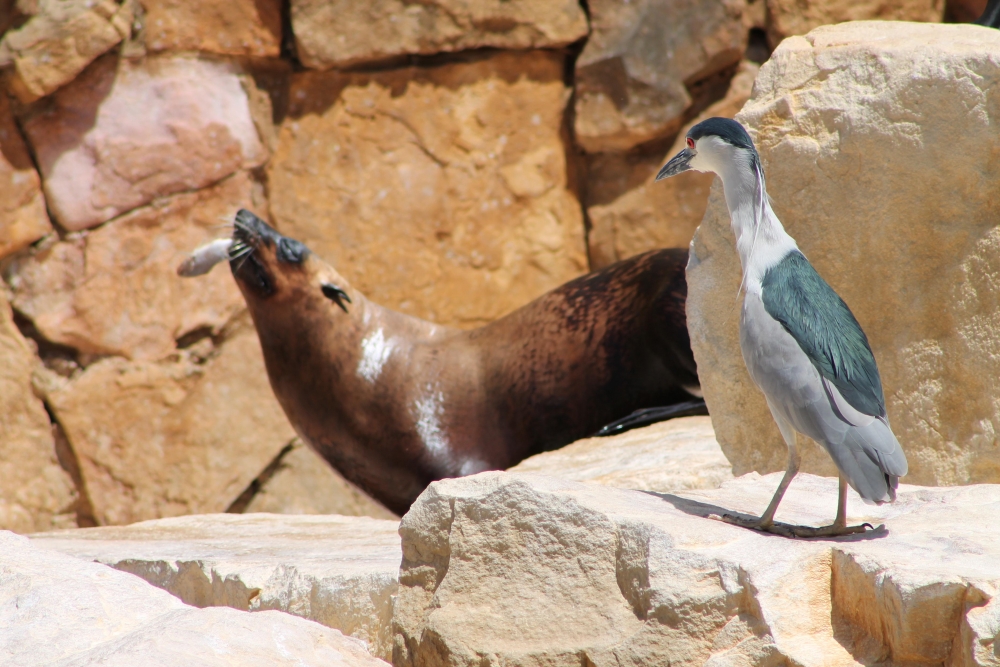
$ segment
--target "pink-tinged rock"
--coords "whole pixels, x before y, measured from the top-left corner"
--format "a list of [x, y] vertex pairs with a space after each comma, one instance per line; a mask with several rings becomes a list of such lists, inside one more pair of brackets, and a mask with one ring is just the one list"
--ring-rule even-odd
[[20, 250], [49, 233], [52, 228], [47, 215], [39, 177], [33, 165], [23, 140], [16, 126], [6, 97], [0, 95], [0, 259]]
[[430, 54], [480, 48], [524, 49], [562, 47], [587, 35], [587, 17], [577, 0], [422, 0], [418, 3], [407, 0], [291, 0], [291, 18], [299, 58], [306, 67], [323, 69], [349, 66], [412, 54]]
[[592, 32], [576, 64], [575, 133], [578, 143], [588, 152], [623, 151], [648, 141], [668, 137], [679, 129], [692, 102], [689, 86], [737, 63], [746, 49], [747, 31], [744, 21], [745, 0], [633, 0], [627, 3], [616, 0], [590, 0]]
[[280, 0], [233, 0], [217, 1], [195, 0], [139, 0], [144, 8], [145, 46], [150, 51], [202, 51], [230, 55], [275, 57], [279, 56], [282, 31]]
[[135, 61], [101, 58], [72, 83], [56, 93], [51, 101], [30, 112], [23, 125], [36, 153], [49, 206], [58, 222], [71, 231], [89, 228], [162, 196], [209, 185], [241, 169], [257, 167], [268, 158], [256, 128], [244, 77], [230, 64], [185, 57], [161, 57]]
[[[11, 65], [6, 78], [8, 88], [24, 102], [30, 102], [48, 94], [70, 81], [95, 59], [129, 36], [134, 16], [134, 6], [130, 0], [36, 0], [32, 2], [17, 2], [17, 8], [31, 17], [24, 25], [5, 34], [0, 42], [0, 69]], [[0, 17], [0, 25], [6, 22]]]
[[99, 525], [114, 525], [178, 515], [225, 511], [295, 435], [270, 389], [257, 337], [247, 316], [236, 324], [219, 347], [206, 338], [166, 362], [132, 362], [113, 357], [91, 364], [82, 374], [67, 382], [46, 387], [47, 399], [79, 460], [80, 468]]
[[10, 306], [0, 290], [0, 529], [25, 532], [75, 526], [74, 507], [77, 494], [70, 476], [59, 465], [49, 418], [42, 403], [32, 392], [32, 374], [39, 362], [29, 344], [15, 326]]
[[157, 205], [143, 207], [89, 232], [78, 234], [17, 260], [9, 272], [16, 307], [29, 318], [46, 339], [89, 354], [121, 356], [138, 360], [161, 359], [176, 350], [176, 341], [190, 332], [205, 328], [217, 333], [245, 305], [226, 264], [195, 279], [181, 279], [175, 272], [178, 262], [195, 247], [228, 231], [219, 227], [241, 207], [254, 208], [252, 181], [243, 171], [215, 186], [193, 193], [187, 193], [160, 200]]

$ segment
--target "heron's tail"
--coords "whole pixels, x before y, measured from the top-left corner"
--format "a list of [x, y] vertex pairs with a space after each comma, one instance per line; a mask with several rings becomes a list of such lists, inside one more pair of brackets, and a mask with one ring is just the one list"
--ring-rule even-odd
[[866, 502], [880, 504], [894, 501], [899, 478], [907, 473], [908, 463], [900, 445], [886, 421], [876, 418], [868, 425], [851, 427], [844, 436], [843, 446], [831, 448], [831, 455], [850, 484]]

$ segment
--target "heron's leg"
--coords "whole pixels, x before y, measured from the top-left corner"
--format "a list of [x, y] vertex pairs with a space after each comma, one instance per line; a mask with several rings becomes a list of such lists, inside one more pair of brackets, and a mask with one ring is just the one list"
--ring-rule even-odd
[[836, 529], [842, 529], [846, 527], [847, 523], [847, 494], [848, 484], [846, 479], [843, 474], [839, 474], [838, 504], [838, 508], [836, 517], [832, 527]]
[[790, 483], [797, 473], [800, 466], [800, 455], [797, 448], [797, 435], [793, 427], [772, 409], [772, 413], [788, 449], [788, 456], [786, 470], [779, 485], [768, 506], [758, 522], [758, 527], [767, 528], [773, 525], [776, 511]]

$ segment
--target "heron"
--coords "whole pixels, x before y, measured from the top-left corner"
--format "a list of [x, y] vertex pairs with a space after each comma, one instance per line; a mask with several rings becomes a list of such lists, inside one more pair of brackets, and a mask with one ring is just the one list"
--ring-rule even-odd
[[[834, 536], [865, 532], [871, 524], [847, 526], [847, 488], [849, 484], [867, 503], [881, 504], [895, 500], [899, 477], [907, 473], [907, 460], [888, 422], [881, 379], [868, 339], [848, 306], [817, 272], [782, 225], [769, 204], [761, 159], [746, 129], [733, 119], [711, 118], [694, 125], [686, 135], [686, 146], [657, 173], [658, 181], [691, 169], [720, 176], [742, 267], [742, 306], [739, 327], [741, 352], [750, 376], [763, 394], [788, 450], [787, 468], [770, 503], [759, 519], [727, 514], [721, 518], [730, 523], [787, 536], [804, 537]], [[839, 470], [838, 508], [834, 523], [819, 528], [778, 523], [773, 519], [781, 499], [800, 467], [797, 433], [808, 436], [821, 445], [831, 457]]]

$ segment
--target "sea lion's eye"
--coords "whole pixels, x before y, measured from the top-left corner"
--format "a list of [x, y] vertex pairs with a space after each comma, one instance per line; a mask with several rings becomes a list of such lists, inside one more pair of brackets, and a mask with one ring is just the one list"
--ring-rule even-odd
[[321, 290], [325, 297], [333, 301], [347, 313], [348, 311], [344, 302], [351, 303], [351, 299], [344, 290], [330, 283], [321, 283]]

